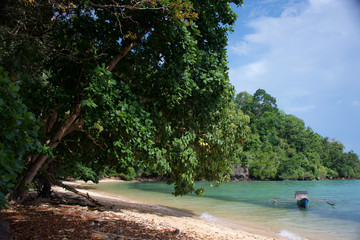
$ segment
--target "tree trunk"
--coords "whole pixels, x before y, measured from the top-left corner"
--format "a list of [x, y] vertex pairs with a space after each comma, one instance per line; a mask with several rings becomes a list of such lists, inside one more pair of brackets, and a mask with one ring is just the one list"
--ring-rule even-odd
[[[132, 41], [119, 52], [112, 60], [106, 68], [107, 70], [112, 71], [114, 68], [122, 58], [128, 54], [135, 46], [137, 43], [137, 41], [133, 40], [135, 41]], [[151, 32], [152, 28], [153, 28], [153, 24], [150, 24], [147, 29], [143, 30], [145, 31], [141, 33], [137, 36], [137, 40], [141, 40], [144, 36], [150, 32]]]
[[[26, 172], [22, 180], [14, 188], [13, 194], [11, 194], [10, 199], [16, 201], [22, 201], [24, 197], [28, 187], [32, 182], [35, 176], [48, 157], [47, 155], [36, 155], [34, 154], [31, 158], [30, 166]], [[83, 118], [77, 118], [80, 114], [81, 108], [81, 103], [78, 103], [72, 110], [70, 115], [63, 124], [57, 132], [46, 141], [46, 143], [52, 150], [59, 144], [63, 137], [72, 132], [79, 129], [84, 122]], [[132, 41], [119, 52], [117, 56], [115, 56], [107, 67], [107, 70], [112, 71], [122, 58], [130, 52], [134, 47], [137, 43], [137, 41]], [[49, 115], [46, 121], [46, 128], [42, 130], [49, 133], [53, 125], [56, 121], [57, 117], [56, 109], [54, 109]], [[137, 40], [141, 40], [147, 34], [152, 31], [153, 25], [154, 24], [150, 24], [144, 31], [137, 36]]]
[[70, 186], [64, 184], [60, 182], [54, 178], [53, 179], [52, 175], [46, 172], [44, 172], [44, 175], [46, 179], [54, 185], [59, 186], [78, 195], [83, 197], [87, 199], [94, 204], [98, 206], [103, 206], [98, 201], [89, 196], [89, 195], [87, 192], [86, 194], [78, 191], [74, 188]]
[[[18, 201], [22, 201], [24, 197], [28, 187], [32, 182], [35, 176], [41, 167], [48, 157], [47, 155], [42, 154], [34, 157], [29, 167], [26, 171], [22, 180], [15, 187], [13, 193], [10, 197], [11, 200]], [[83, 119], [76, 119], [79, 117], [81, 109], [81, 103], [74, 106], [71, 112], [69, 117], [67, 118], [63, 124], [47, 142], [47, 146], [53, 149], [58, 146], [63, 137], [64, 137], [71, 132], [76, 130], [80, 128], [83, 122]]]
[[45, 174], [37, 174], [33, 182], [35, 185], [36, 190], [38, 194], [38, 197], [45, 198], [49, 198], [51, 194], [51, 182], [43, 175]]

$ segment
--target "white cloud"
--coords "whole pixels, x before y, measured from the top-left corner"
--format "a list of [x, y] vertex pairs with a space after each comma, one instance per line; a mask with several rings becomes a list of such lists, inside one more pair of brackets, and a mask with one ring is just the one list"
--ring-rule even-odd
[[303, 105], [305, 106], [295, 107], [289, 107], [288, 110], [295, 114], [300, 113], [308, 112], [314, 110], [316, 107], [316, 105]]
[[244, 74], [245, 77], [250, 78], [255, 78], [259, 77], [264, 76], [264, 75], [266, 71], [266, 63], [263, 61], [259, 61], [261, 62], [257, 62], [251, 63], [241, 68], [241, 70]]
[[[232, 45], [229, 49], [230, 80], [238, 92], [247, 91], [252, 94], [259, 88], [265, 89], [269, 94], [276, 97], [279, 108], [290, 114], [294, 114], [301, 118], [315, 130], [319, 129], [322, 135], [331, 137], [343, 135], [344, 143], [354, 146], [357, 138], [354, 134], [360, 131], [358, 124], [346, 123], [351, 120], [360, 118], [360, 113], [358, 109], [360, 101], [352, 101], [357, 98], [360, 87], [360, 4], [357, 0], [268, 0], [264, 1], [258, 0], [247, 4], [242, 11], [248, 11], [247, 20], [241, 19], [245, 24], [242, 36], [235, 41], [236, 32], [230, 36]], [[343, 123], [344, 129], [338, 130], [339, 122]], [[356, 152], [360, 154], [360, 148]]]
[[235, 45], [229, 46], [229, 50], [239, 55], [247, 55], [249, 52], [249, 45], [244, 41], [239, 41], [241, 42], [237, 42]]
[[357, 107], [360, 107], [360, 101], [355, 100], [354, 102], [353, 100], [353, 105]]
[[[263, 17], [252, 20], [247, 24], [255, 31], [251, 34], [247, 34], [236, 44], [229, 47], [230, 54], [240, 54], [239, 58], [246, 56], [257, 56], [253, 61], [230, 69], [231, 80], [239, 91], [248, 90], [243, 88], [243, 83], [254, 82], [256, 86], [260, 81], [264, 87], [269, 86], [268, 90], [276, 96], [282, 95], [286, 96], [285, 92], [312, 92], [313, 94], [336, 91], [339, 86], [360, 75], [360, 69], [354, 68], [360, 64], [358, 54], [354, 54], [354, 50], [359, 52], [360, 46], [360, 31], [359, 22], [355, 22], [354, 17], [355, 12], [350, 9], [350, 0], [310, 0], [308, 4], [300, 3], [288, 6], [279, 17]], [[255, 51], [259, 48], [263, 50], [262, 54], [255, 55]], [[352, 73], [347, 69], [353, 64]]]
[[[245, 90], [251, 93], [255, 92], [257, 89], [266, 87], [262, 79], [266, 77], [267, 73], [267, 67], [265, 62], [259, 61], [260, 62], [255, 62], [236, 68], [231, 68], [229, 71], [229, 78], [231, 79], [232, 83], [236, 88], [241, 89], [240, 91], [245, 91]], [[240, 84], [241, 88], [238, 87]]]
[[296, 4], [292, 4], [288, 6], [287, 6], [281, 14], [281, 17], [295, 17], [302, 13], [302, 12], [307, 5], [307, 2], [301, 2]]

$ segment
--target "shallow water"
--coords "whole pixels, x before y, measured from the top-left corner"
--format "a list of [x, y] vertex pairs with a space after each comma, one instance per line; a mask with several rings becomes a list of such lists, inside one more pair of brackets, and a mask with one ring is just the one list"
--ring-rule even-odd
[[[274, 232], [292, 239], [343, 239], [356, 240], [360, 239], [360, 180], [339, 180], [335, 181], [266, 181], [236, 182], [224, 183], [218, 188], [211, 187], [211, 183], [199, 182], [197, 186], [205, 187], [207, 193], [202, 197], [192, 195], [181, 197], [175, 197], [171, 195], [172, 187], [164, 183], [143, 183], [139, 182], [109, 183], [101, 183], [95, 186], [95, 190], [122, 196], [131, 200], [142, 201], [161, 206], [186, 210], [202, 217], [209, 221], [233, 225], [239, 224], [254, 228]], [[294, 191], [308, 191], [310, 198], [329, 199], [335, 201], [336, 205], [331, 206], [324, 202], [316, 202], [310, 201], [310, 205], [307, 209], [299, 208], [295, 202], [277, 202], [274, 206], [273, 198], [294, 198]]]

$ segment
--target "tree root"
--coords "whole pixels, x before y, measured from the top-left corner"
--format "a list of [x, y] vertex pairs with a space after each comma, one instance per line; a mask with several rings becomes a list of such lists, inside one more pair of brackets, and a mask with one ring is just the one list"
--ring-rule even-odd
[[52, 175], [47, 172], [43, 172], [46, 179], [48, 179], [52, 184], [63, 188], [76, 194], [85, 198], [97, 206], [104, 206], [101, 204], [96, 200], [89, 196], [89, 195], [87, 192], [86, 194], [78, 191], [74, 188], [70, 186], [66, 185], [55, 179]]

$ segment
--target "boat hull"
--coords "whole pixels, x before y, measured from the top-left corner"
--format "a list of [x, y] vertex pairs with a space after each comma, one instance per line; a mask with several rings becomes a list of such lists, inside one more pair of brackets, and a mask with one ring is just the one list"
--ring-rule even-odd
[[309, 204], [309, 199], [305, 198], [301, 198], [303, 199], [297, 201], [297, 203], [300, 207], [304, 207], [305, 209]]

